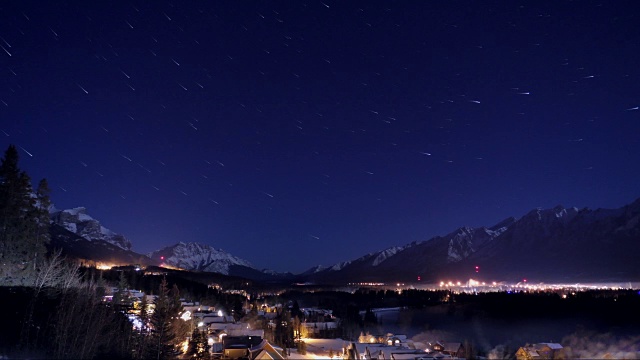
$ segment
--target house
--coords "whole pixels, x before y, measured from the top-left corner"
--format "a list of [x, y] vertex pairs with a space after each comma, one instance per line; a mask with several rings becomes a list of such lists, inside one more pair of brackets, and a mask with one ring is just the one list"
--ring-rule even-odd
[[368, 333], [365, 334], [361, 333], [358, 339], [358, 343], [381, 344], [385, 344], [389, 346], [405, 346], [408, 339], [406, 335], [395, 335], [391, 333], [388, 333], [384, 335], [373, 335]]
[[183, 309], [186, 310], [190, 311], [193, 313], [201, 312], [202, 313], [210, 313], [215, 311], [215, 308], [211, 306], [201, 305], [196, 302], [195, 304], [187, 303], [183, 302]]
[[338, 327], [338, 322], [304, 322], [300, 325], [305, 327], [308, 337], [312, 337], [322, 335], [320, 334], [326, 333], [332, 330], [336, 330]]
[[[304, 340], [306, 347], [306, 358], [328, 358], [330, 354], [332, 354], [339, 359], [348, 358], [345, 351], [354, 344], [339, 338], [323, 339], [314, 339], [310, 338]], [[360, 357], [353, 356], [354, 359], [359, 359]], [[289, 358], [294, 359], [294, 354]]]
[[462, 343], [456, 342], [449, 343], [441, 342], [436, 342], [432, 344], [430, 350], [435, 353], [439, 353], [455, 358], [465, 358], [466, 356], [464, 347]]
[[251, 359], [259, 360], [274, 359], [272, 360], [279, 359], [285, 359], [282, 354], [282, 350], [273, 346], [268, 341], [265, 340], [259, 345], [250, 349], [251, 355]]
[[223, 341], [221, 359], [247, 359], [251, 360], [258, 359], [262, 360], [267, 359], [284, 359], [284, 357], [281, 350], [271, 345], [268, 341], [256, 336], [224, 336]]
[[213, 324], [231, 324], [235, 323], [235, 322], [232, 316], [218, 316], [214, 313], [211, 314], [197, 313], [192, 316], [198, 319], [198, 321], [203, 323], [204, 326], [209, 327]]
[[387, 336], [385, 340], [385, 343], [390, 346], [401, 346], [406, 344], [407, 340], [407, 336], [405, 335], [399, 335], [387, 334]]
[[349, 343], [345, 350], [348, 359], [372, 360], [377, 359], [388, 359], [389, 355], [388, 350], [400, 350], [396, 347], [390, 347], [382, 343]]
[[555, 343], [536, 343], [538, 344], [528, 345], [528, 344], [523, 347], [520, 347], [516, 353], [516, 357], [518, 360], [543, 359], [557, 359], [566, 358], [565, 350], [561, 344]]
[[[390, 352], [388, 359], [395, 360], [410, 360], [423, 359], [427, 354], [424, 350], [408, 349], [402, 349], [404, 350]], [[441, 356], [446, 356], [445, 354]]]
[[395, 358], [400, 359], [410, 358], [413, 359], [421, 357], [427, 354], [425, 351], [421, 350], [413, 349], [403, 346], [390, 346], [385, 344], [369, 343], [351, 343], [346, 352], [348, 354], [353, 353], [356, 359], [367, 360], [387, 360]]
[[358, 339], [358, 343], [384, 343], [385, 339], [385, 335], [375, 335], [368, 333], [364, 334], [361, 332], [359, 337]]

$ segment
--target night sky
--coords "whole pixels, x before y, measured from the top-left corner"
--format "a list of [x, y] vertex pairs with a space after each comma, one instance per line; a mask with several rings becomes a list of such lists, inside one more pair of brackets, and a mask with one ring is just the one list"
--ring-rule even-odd
[[640, 197], [640, 2], [480, 1], [168, 1], [17, 1], [0, 2], [0, 146], [19, 145], [21, 166], [35, 182], [46, 176], [52, 189], [52, 200], [58, 209], [82, 206], [105, 226], [130, 238], [135, 251], [146, 253], [184, 240], [209, 244], [252, 262], [257, 267], [299, 273], [317, 264], [329, 265], [383, 249], [446, 234], [461, 226], [492, 225], [509, 216], [520, 217], [533, 208], [558, 206], [617, 208]]

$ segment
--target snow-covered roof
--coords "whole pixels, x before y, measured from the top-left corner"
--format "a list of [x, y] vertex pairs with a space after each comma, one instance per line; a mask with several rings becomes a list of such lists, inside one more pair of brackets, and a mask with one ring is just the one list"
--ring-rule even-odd
[[215, 315], [206, 315], [202, 317], [202, 321], [206, 324], [217, 323], [233, 323], [234, 321], [233, 317], [231, 316], [217, 316], [217, 314]]
[[336, 339], [306, 339], [302, 340], [306, 343], [306, 349], [308, 353], [312, 353], [321, 356], [327, 356], [331, 350], [335, 354], [342, 351], [350, 342], [339, 338]]
[[414, 360], [418, 357], [419, 358], [422, 354], [417, 353], [413, 352], [414, 353], [392, 353], [391, 355], [391, 359], [396, 360]]
[[264, 338], [264, 330], [252, 330], [244, 328], [233, 328], [229, 329], [226, 329], [225, 332], [226, 332], [228, 336], [254, 336]]
[[203, 321], [208, 327], [209, 329], [214, 331], [218, 330], [219, 331], [226, 331], [231, 329], [235, 329], [239, 328], [243, 326], [242, 324], [226, 323], [210, 323]]

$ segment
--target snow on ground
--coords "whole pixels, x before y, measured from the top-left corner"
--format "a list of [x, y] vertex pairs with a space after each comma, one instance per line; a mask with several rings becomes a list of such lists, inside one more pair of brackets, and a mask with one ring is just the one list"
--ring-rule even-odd
[[[342, 350], [345, 347], [350, 343], [346, 340], [340, 339], [312, 339], [308, 338], [303, 340], [306, 344], [306, 355], [299, 355], [296, 351], [296, 355], [304, 359], [313, 359], [324, 358], [329, 359], [329, 353], [332, 349], [334, 358], [341, 358]], [[291, 358], [293, 358], [294, 349], [292, 349], [292, 354]]]

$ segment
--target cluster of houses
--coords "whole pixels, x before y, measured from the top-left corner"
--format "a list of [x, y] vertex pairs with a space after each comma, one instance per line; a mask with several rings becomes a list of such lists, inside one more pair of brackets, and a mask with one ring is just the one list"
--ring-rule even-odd
[[[439, 341], [425, 344], [409, 340], [406, 335], [388, 333], [380, 335], [361, 333], [356, 342], [339, 339], [317, 339], [322, 330], [337, 329], [339, 322], [329, 309], [301, 308], [305, 321], [299, 324], [306, 329], [302, 340], [305, 344], [305, 351], [301, 352], [295, 348], [285, 350], [267, 342], [263, 329], [251, 329], [248, 324], [236, 321], [233, 317], [216, 308], [194, 302], [183, 301], [182, 319], [191, 322], [206, 333], [212, 357], [223, 359], [300, 359], [309, 359], [326, 358], [358, 360], [422, 360], [463, 359], [467, 356], [464, 345], [458, 342], [445, 342]], [[536, 360], [566, 358], [568, 354], [563, 346], [557, 343], [539, 343], [520, 347], [515, 354], [516, 360]], [[147, 295], [137, 290], [128, 290], [129, 297], [133, 302], [133, 308], [128, 315], [134, 327], [140, 328], [140, 305], [144, 296], [149, 307], [146, 311], [153, 312], [155, 296]], [[271, 325], [281, 309], [276, 306], [263, 305], [258, 311], [258, 315], [264, 317]], [[103, 300], [110, 302], [113, 298], [114, 288]]]
[[[247, 324], [236, 322], [233, 316], [224, 314], [221, 310], [217, 310], [212, 306], [202, 305], [197, 302], [190, 302], [183, 300], [182, 305], [183, 310], [180, 316], [182, 320], [191, 322], [207, 334], [207, 340], [211, 353], [214, 357], [226, 359], [283, 359], [282, 350], [274, 347], [264, 339], [264, 330], [251, 330]], [[148, 305], [147, 312], [152, 313], [155, 307], [154, 302], [157, 296], [144, 294], [142, 291], [126, 289], [128, 297], [132, 303], [132, 308], [128, 311], [127, 315], [134, 328], [141, 329], [142, 325], [140, 318], [142, 300], [144, 296]], [[117, 288], [109, 288], [102, 301], [108, 302], [112, 301]]]
[[564, 359], [568, 357], [565, 348], [561, 344], [555, 343], [535, 343], [537, 344], [526, 345], [518, 349], [516, 353], [516, 360], [530, 360], [537, 359], [535, 360], [552, 359]]
[[466, 354], [463, 344], [458, 342], [452, 343], [439, 341], [425, 344], [409, 340], [406, 335], [394, 334], [374, 335], [366, 333], [359, 336], [358, 341], [350, 344], [345, 350], [345, 358], [354, 359], [364, 359], [369, 360], [380, 359], [425, 360], [459, 358], [465, 359]]

